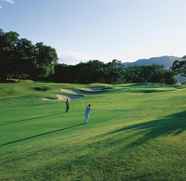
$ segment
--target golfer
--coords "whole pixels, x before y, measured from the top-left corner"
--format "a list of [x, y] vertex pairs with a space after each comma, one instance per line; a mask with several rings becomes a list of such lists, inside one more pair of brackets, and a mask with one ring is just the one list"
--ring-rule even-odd
[[84, 114], [84, 123], [87, 124], [88, 122], [89, 117], [92, 110], [91, 109], [91, 105], [89, 103], [88, 106], [86, 106]]
[[68, 112], [70, 107], [69, 103], [69, 99], [67, 98], [65, 102], [66, 109], [65, 110], [66, 114]]

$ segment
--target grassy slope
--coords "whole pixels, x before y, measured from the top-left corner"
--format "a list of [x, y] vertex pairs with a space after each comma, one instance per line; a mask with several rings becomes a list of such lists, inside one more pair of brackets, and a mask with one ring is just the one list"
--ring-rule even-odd
[[[48, 101], [44, 101], [40, 98], [54, 96], [59, 92], [61, 88], [75, 88], [84, 87], [83, 85], [73, 84], [54, 84], [34, 83], [29, 81], [16, 84], [0, 84], [0, 180], [14, 180], [18, 181], [25, 180], [53, 180], [63, 180], [67, 181], [76, 180], [180, 180], [186, 180], [186, 102], [186, 89], [178, 89], [170, 87], [160, 87], [157, 85], [117, 85], [113, 86], [113, 90], [103, 94], [90, 95], [78, 100], [72, 102], [70, 113], [64, 114], [64, 105], [62, 102]], [[94, 110], [91, 116], [90, 124], [86, 126], [82, 125], [82, 121], [83, 109], [87, 103], [93, 104]], [[45, 92], [33, 90], [33, 88], [43, 86], [51, 88]]]

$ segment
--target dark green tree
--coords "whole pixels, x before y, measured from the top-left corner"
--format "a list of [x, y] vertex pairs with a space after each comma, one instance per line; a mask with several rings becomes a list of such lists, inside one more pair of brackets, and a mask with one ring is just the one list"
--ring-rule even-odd
[[181, 75], [186, 76], [186, 56], [183, 56], [181, 60], [177, 60], [173, 63], [172, 68], [173, 71], [177, 74], [183, 74]]
[[123, 72], [124, 72], [122, 63], [121, 62], [121, 61], [114, 59], [113, 61], [106, 64], [105, 67], [105, 76], [106, 82], [110, 83], [115, 82], [122, 82], [123, 76]]
[[1, 29], [0, 34], [0, 78], [1, 80], [5, 80], [13, 74], [15, 69], [15, 65], [16, 49], [17, 42], [19, 41], [19, 34], [15, 32], [9, 31], [11, 32], [3, 32]]
[[4, 32], [4, 31], [0, 29], [0, 78], [1, 80], [5, 80], [11, 78], [28, 78], [37, 80], [38, 79], [44, 79], [49, 76], [49, 75], [54, 73], [54, 68], [57, 62], [58, 57], [55, 49], [42, 43], [36, 43], [36, 45], [35, 45], [30, 41], [24, 38], [19, 38], [19, 34], [15, 32], [12, 31], [8, 32]]
[[55, 49], [49, 46], [47, 46], [40, 42], [41, 43], [36, 43], [35, 48], [35, 66], [37, 74], [35, 75], [37, 79], [38, 78], [45, 78], [49, 76], [50, 74], [54, 74], [54, 70], [55, 66], [57, 63], [58, 57]]

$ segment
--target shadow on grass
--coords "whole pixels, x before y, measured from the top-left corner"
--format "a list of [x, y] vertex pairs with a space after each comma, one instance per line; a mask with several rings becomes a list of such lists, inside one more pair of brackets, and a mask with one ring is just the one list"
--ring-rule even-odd
[[38, 91], [45, 92], [51, 89], [50, 88], [50, 87], [45, 86], [41, 86], [39, 87], [33, 87], [33, 90]]
[[141, 93], [156, 93], [165, 92], [176, 91], [174, 90], [167, 90], [165, 89], [166, 90], [161, 89], [163, 90], [159, 89], [160, 90], [156, 89], [140, 89], [142, 90], [139, 89], [137, 90], [128, 90], [128, 92]]
[[0, 80], [0, 83], [17, 83], [18, 81], [13, 79], [10, 79], [6, 80]]
[[180, 134], [186, 130], [186, 111], [184, 111], [182, 112], [176, 113], [168, 116], [161, 119], [143, 123], [136, 124], [126, 127], [112, 131], [105, 134], [107, 135], [125, 133], [123, 132], [132, 130], [136, 131], [139, 131], [139, 134], [143, 135], [135, 141], [130, 144], [129, 146], [133, 146], [142, 144], [150, 140], [157, 138], [161, 136], [164, 136], [172, 134], [172, 135], [176, 135]]
[[58, 133], [62, 131], [63, 131], [77, 127], [82, 126], [80, 125], [84, 125], [82, 123], [80, 124], [78, 124], [68, 127], [55, 130], [49, 131], [35, 135], [27, 137], [20, 139], [19, 139], [12, 141], [7, 142], [0, 145], [0, 148], [4, 146], [10, 145], [12, 144], [21, 142], [36, 138], [43, 136], [49, 135], [52, 134]]
[[10, 121], [5, 123], [1, 123], [0, 126], [5, 126], [13, 124], [16, 124], [29, 121], [40, 119], [44, 118], [53, 117], [54, 117], [63, 113], [64, 112], [57, 112], [55, 113], [54, 113], [46, 115], [37, 116], [29, 118], [22, 119], [20, 120]]

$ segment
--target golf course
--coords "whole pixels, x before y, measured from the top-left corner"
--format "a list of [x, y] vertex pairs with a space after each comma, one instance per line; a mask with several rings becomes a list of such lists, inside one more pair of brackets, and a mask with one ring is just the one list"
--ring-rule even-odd
[[[36, 82], [28, 80], [21, 81], [14, 83], [0, 83], [0, 181], [101, 181], [140, 180], [153, 181], [157, 180], [186, 181], [186, 87], [182, 86], [170, 86], [163, 84], [153, 84], [149, 83], [143, 84], [68, 84]], [[92, 104], [92, 111], [87, 125], [83, 125], [83, 119], [84, 109], [88, 104]], [[64, 100], [70, 98], [70, 110], [66, 114]]]

